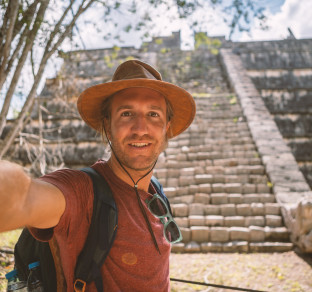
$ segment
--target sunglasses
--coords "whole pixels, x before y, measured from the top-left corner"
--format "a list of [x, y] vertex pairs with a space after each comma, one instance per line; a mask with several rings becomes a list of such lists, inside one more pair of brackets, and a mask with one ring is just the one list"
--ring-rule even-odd
[[172, 244], [172, 243], [176, 243], [182, 240], [182, 235], [180, 230], [177, 224], [174, 220], [168, 209], [167, 205], [163, 199], [162, 199], [156, 192], [150, 200], [148, 199], [145, 200], [150, 211], [155, 217], [159, 218], [161, 222], [164, 226], [164, 236], [167, 241]]

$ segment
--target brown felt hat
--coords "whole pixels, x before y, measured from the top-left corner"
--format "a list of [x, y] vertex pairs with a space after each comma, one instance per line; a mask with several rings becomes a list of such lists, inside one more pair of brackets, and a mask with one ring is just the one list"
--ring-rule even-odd
[[136, 87], [143, 87], [155, 90], [161, 93], [171, 104], [173, 111], [173, 115], [167, 137], [172, 138], [178, 135], [188, 128], [195, 116], [196, 108], [194, 100], [190, 93], [183, 89], [173, 84], [163, 81], [159, 72], [149, 65], [138, 60], [130, 60], [123, 63], [116, 69], [111, 82], [96, 85], [89, 88], [82, 92], [79, 97], [77, 102], [78, 110], [83, 120], [91, 127], [98, 131], [100, 130], [102, 121], [102, 114], [101, 112], [103, 100], [124, 89]]

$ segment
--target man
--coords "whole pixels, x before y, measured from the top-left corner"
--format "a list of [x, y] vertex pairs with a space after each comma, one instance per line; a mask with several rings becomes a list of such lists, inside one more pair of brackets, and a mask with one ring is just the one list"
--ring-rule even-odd
[[[103, 134], [110, 144], [112, 152], [111, 157], [107, 162], [100, 160], [92, 166], [108, 183], [114, 196], [118, 211], [118, 225], [117, 236], [101, 270], [105, 291], [169, 291], [169, 266], [170, 242], [176, 238], [166, 229], [164, 234], [164, 223], [152, 213], [147, 202], [151, 201], [156, 191], [151, 183], [152, 172], [159, 155], [166, 147], [168, 138], [175, 137], [186, 129], [191, 123], [195, 114], [195, 104], [191, 95], [183, 89], [172, 84], [162, 81], [160, 74], [152, 66], [137, 60], [123, 62], [116, 70], [111, 82], [97, 85], [85, 90], [78, 99], [78, 110], [84, 121], [90, 126]], [[63, 169], [47, 175], [39, 179], [31, 179], [16, 165], [3, 161], [0, 167], [0, 205], [3, 206], [0, 216], [0, 232], [27, 225], [35, 237], [42, 240], [55, 239], [59, 247], [63, 272], [67, 285], [67, 291], [73, 291], [74, 269], [77, 258], [85, 243], [92, 215], [93, 199], [93, 189], [91, 180], [85, 173], [75, 170]], [[87, 285], [86, 291], [96, 291], [95, 284]]]

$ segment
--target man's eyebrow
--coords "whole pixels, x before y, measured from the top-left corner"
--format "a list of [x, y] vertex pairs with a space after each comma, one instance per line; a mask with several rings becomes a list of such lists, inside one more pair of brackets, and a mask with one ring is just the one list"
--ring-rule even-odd
[[[132, 109], [135, 107], [131, 105], [122, 105], [118, 107], [116, 111], [118, 112], [118, 111], [126, 109]], [[165, 112], [162, 107], [154, 105], [152, 105], [148, 107], [152, 110], [158, 110], [164, 112]]]
[[116, 111], [118, 112], [118, 111], [126, 109], [131, 109], [134, 107], [130, 105], [122, 105], [118, 107]]

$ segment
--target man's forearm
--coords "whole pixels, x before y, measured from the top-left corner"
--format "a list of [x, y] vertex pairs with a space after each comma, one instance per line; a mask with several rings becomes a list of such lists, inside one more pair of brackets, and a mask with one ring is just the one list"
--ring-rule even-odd
[[25, 214], [28, 210], [25, 210], [25, 201], [26, 203], [29, 187], [30, 187], [31, 179], [24, 171], [22, 167], [16, 164], [5, 161], [0, 161], [0, 207], [1, 205], [0, 214], [0, 232], [11, 230], [25, 225], [27, 217]]

